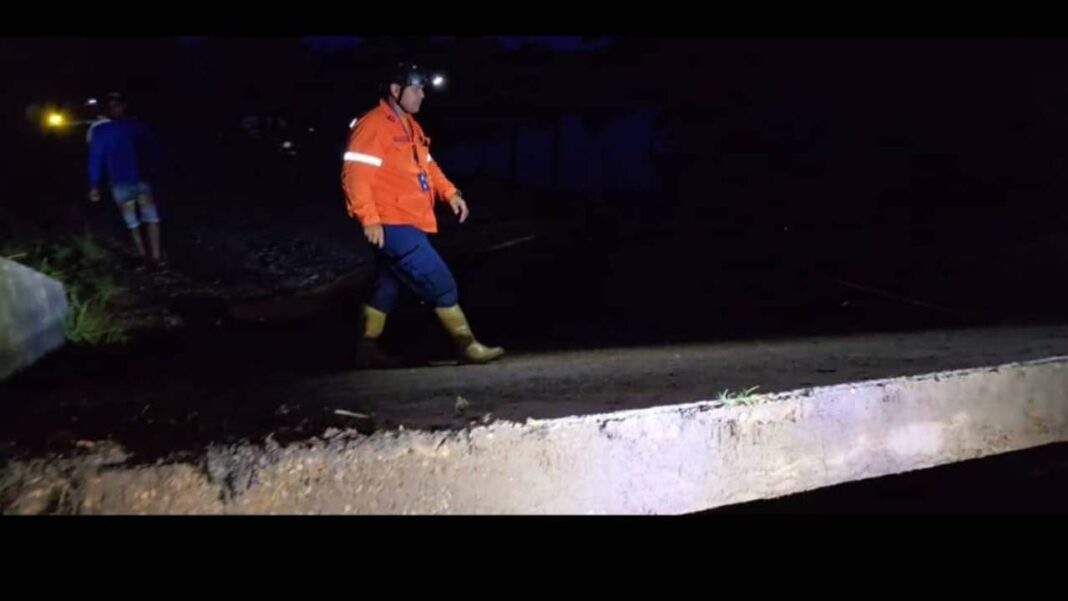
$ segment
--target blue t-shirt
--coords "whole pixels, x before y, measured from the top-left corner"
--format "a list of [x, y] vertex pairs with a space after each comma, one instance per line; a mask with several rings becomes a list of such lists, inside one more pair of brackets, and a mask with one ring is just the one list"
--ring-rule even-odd
[[131, 184], [138, 183], [146, 180], [147, 172], [155, 167], [159, 156], [158, 144], [146, 125], [132, 117], [101, 123], [93, 128], [90, 144], [89, 169], [90, 187], [99, 188], [106, 167], [109, 181], [112, 185]]

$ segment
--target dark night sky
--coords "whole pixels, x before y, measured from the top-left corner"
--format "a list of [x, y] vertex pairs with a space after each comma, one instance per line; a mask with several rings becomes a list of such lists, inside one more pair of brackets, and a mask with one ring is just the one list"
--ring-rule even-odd
[[[594, 38], [588, 38], [581, 36], [490, 36], [499, 41], [503, 47], [510, 49], [518, 49], [525, 45], [539, 46], [563, 52], [593, 49], [605, 47], [611, 43], [612, 37], [601, 36]], [[359, 46], [362, 36], [304, 36], [301, 40], [318, 51], [329, 52], [350, 50]], [[195, 45], [204, 38], [187, 36], [179, 39], [185, 45]], [[456, 36], [439, 36], [435, 39], [450, 40]]]
[[[818, 199], [806, 203], [806, 214], [840, 215], [882, 204], [990, 203], [1010, 197], [1054, 197], [1065, 187], [1059, 163], [1066, 158], [1068, 74], [1060, 58], [1068, 46], [1059, 40], [652, 38], [557, 36], [496, 36], [482, 39], [440, 36], [411, 44], [450, 77], [450, 88], [429, 100], [423, 120], [434, 134], [441, 161], [461, 178], [509, 178], [515, 186], [572, 190], [654, 192], [658, 202], [715, 202], [798, 211], [797, 197]], [[164, 39], [24, 40], [4, 55], [20, 84], [8, 98], [27, 103], [60, 99], [67, 103], [115, 87], [128, 89], [143, 114], [168, 136], [176, 157], [199, 157], [202, 144], [250, 115], [279, 113], [317, 128], [319, 138], [301, 141], [304, 154], [325, 165], [344, 141], [345, 125], [373, 100], [372, 77], [383, 48], [404, 51], [407, 40], [383, 45], [381, 37], [311, 36], [302, 38], [231, 38], [189, 37]], [[27, 144], [41, 138], [34, 124], [23, 124]], [[310, 180], [326, 189], [336, 183], [324, 173]], [[21, 119], [25, 104], [4, 112], [11, 121]]]

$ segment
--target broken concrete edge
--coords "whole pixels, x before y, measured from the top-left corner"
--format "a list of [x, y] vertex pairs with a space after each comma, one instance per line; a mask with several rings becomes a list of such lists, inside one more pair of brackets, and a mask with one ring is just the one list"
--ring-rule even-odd
[[[753, 430], [786, 421], [793, 422], [838, 409], [803, 409], [810, 396], [849, 407], [856, 392], [935, 382], [1013, 371], [1018, 380], [1028, 375], [1019, 371], [1053, 366], [1052, 381], [1062, 378], [1068, 357], [1053, 357], [1038, 360], [757, 395], [752, 405], [733, 407], [716, 400], [544, 420], [502, 421], [455, 430], [433, 432], [398, 429], [365, 435], [349, 429], [327, 439], [317, 437], [281, 445], [269, 437], [264, 443], [242, 442], [208, 447], [194, 462], [159, 460], [153, 465], [133, 466], [120, 446], [107, 444], [84, 455], [62, 459], [54, 457], [10, 462], [0, 470], [0, 512], [25, 513], [157, 513], [298, 512], [379, 513], [570, 512], [575, 508], [594, 507], [593, 512], [675, 513], [799, 492], [846, 481], [906, 471], [1066, 440], [1062, 396], [1046, 400], [1046, 416], [1053, 425], [1026, 427], [1016, 424], [977, 435], [972, 430], [990, 428], [990, 422], [966, 423], [965, 434], [981, 440], [955, 441], [952, 449], [905, 450], [906, 459], [884, 458], [880, 466], [838, 466], [836, 462], [856, 463], [856, 448], [843, 451], [850, 459], [802, 457], [774, 482], [758, 482], [720, 456], [708, 461], [698, 452], [718, 449], [724, 436], [713, 433], [707, 448], [680, 449], [693, 433], [680, 432], [698, 421], [700, 427], [729, 431], [729, 437], [755, 444]], [[618, 448], [594, 447], [599, 444], [654, 445], [640, 452], [651, 458], [650, 473], [693, 460], [707, 464], [693, 481], [713, 480], [715, 491], [695, 494], [689, 482], [674, 497], [617, 501], [596, 485], [581, 483], [591, 465], [533, 467], [553, 475], [520, 473], [514, 470], [541, 458], [510, 459], [508, 449], [492, 449], [494, 437], [514, 442], [532, 436], [550, 447], [569, 437], [605, 438], [608, 442], [584, 441], [586, 457], [566, 461], [589, 465], [592, 456], [620, 455]], [[571, 502], [470, 498], [470, 491], [454, 491], [452, 480], [443, 480], [391, 496], [391, 489], [410, 488], [429, 465], [431, 481], [443, 458], [452, 456], [467, 459], [441, 469], [483, 471], [475, 480], [483, 485], [524, 489], [520, 481], [545, 498], [544, 488], [573, 488]], [[335, 464], [328, 470], [335, 480], [359, 480], [359, 487], [334, 496], [354, 501], [333, 507], [334, 499], [315, 498], [319, 476], [292, 477], [308, 465]], [[799, 444], [790, 437], [807, 437], [799, 448], [811, 448], [814, 434], [793, 429], [776, 445]], [[611, 480], [599, 486], [624, 497], [639, 486]], [[925, 428], [912, 416], [886, 428]], [[736, 456], [737, 463], [764, 468], [757, 458]], [[891, 432], [885, 435], [891, 444], [914, 444]], [[768, 409], [789, 404], [789, 417]], [[874, 396], [865, 399], [866, 411], [877, 406]], [[522, 493], [509, 490], [495, 493], [502, 498]], [[923, 400], [905, 399], [926, 412]], [[1019, 410], [1011, 412], [1009, 421], [1020, 422]], [[866, 452], [886, 452], [876, 444]], [[626, 475], [637, 482], [647, 476]], [[676, 434], [664, 438], [664, 427]], [[823, 461], [822, 472], [812, 463]]]

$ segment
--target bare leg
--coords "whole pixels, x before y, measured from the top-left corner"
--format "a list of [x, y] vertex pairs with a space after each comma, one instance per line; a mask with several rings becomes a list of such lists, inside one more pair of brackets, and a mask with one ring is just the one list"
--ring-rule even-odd
[[146, 254], [142, 237], [140, 233], [140, 225], [137, 218], [136, 207], [136, 203], [132, 201], [121, 203], [120, 210], [127, 226], [130, 231], [139, 257], [144, 258]]
[[161, 252], [160, 229], [159, 223], [146, 223], [145, 225], [147, 229], [150, 246], [152, 260], [158, 262], [161, 257]]
[[139, 256], [143, 258], [146, 256], [145, 246], [140, 232], [140, 226], [135, 228], [131, 228], [130, 230], [135, 246]]

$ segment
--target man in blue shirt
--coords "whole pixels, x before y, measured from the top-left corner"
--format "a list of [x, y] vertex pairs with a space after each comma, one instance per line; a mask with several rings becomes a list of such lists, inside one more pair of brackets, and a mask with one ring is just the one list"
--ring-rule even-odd
[[108, 121], [94, 125], [90, 141], [89, 168], [90, 190], [90, 201], [97, 202], [101, 199], [100, 186], [106, 170], [114, 201], [119, 207], [126, 225], [130, 230], [139, 256], [145, 258], [146, 252], [140, 226], [144, 224], [149, 240], [149, 259], [154, 266], [161, 265], [160, 234], [160, 220], [147, 175], [157, 166], [159, 154], [157, 142], [146, 125], [137, 119], [126, 116], [127, 103], [119, 93], [108, 94], [106, 102]]

